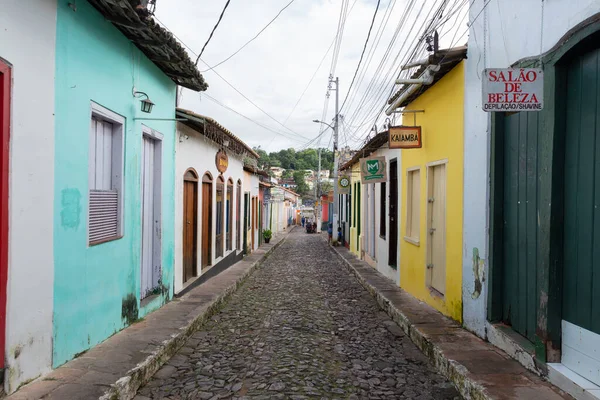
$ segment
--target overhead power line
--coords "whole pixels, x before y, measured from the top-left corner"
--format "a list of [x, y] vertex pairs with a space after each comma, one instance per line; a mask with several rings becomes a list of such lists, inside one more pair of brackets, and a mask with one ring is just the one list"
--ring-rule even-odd
[[378, 0], [374, 14], [369, 29], [358, 64], [356, 69], [352, 80], [345, 98], [340, 107], [338, 113], [342, 110], [348, 98], [348, 96], [356, 78], [357, 74], [359, 70], [365, 53], [369, 40], [371, 33], [376, 17], [380, 4], [380, 0]]
[[[307, 138], [292, 131], [292, 133], [306, 140], [300, 140], [283, 134], [265, 126], [249, 118], [226, 106], [221, 104], [223, 107], [227, 108], [241, 116], [266, 129], [279, 135], [304, 143], [310, 139]], [[271, 116], [263, 110], [251, 100], [248, 98], [230, 83], [223, 77], [215, 71], [212, 71], [243, 97], [266, 115], [277, 122], [279, 124], [285, 127], [285, 126]], [[192, 55], [197, 56], [197, 53], [180, 38], [172, 32], [170, 30], [164, 23], [155, 16], [154, 18], [181, 43], [185, 47], [189, 50]], [[205, 93], [206, 96], [214, 100], [214, 99]], [[208, 66], [202, 59], [201, 61]], [[290, 132], [292, 130], [286, 127]]]
[[227, 1], [221, 13], [217, 22], [213, 28], [208, 38], [198, 56], [195, 63], [197, 65], [206, 47], [210, 41], [214, 33], [221, 21], [228, 6], [231, 0], [227, 0]]
[[249, 44], [261, 35], [263, 31], [265, 31], [282, 13], [286, 9], [296, 0], [291, 0], [288, 4], [283, 7], [268, 24], [261, 29], [254, 37], [249, 40], [235, 52], [220, 62], [214, 65], [210, 68], [200, 72], [206, 72], [212, 70], [235, 56]]
[[288, 139], [294, 140], [300, 143], [305, 143], [304, 141], [291, 137], [287, 136], [280, 132], [276, 131], [271, 128], [256, 121], [250, 118], [228, 106], [222, 103], [208, 94], [204, 93], [203, 96], [205, 96], [215, 103], [228, 110], [261, 127], [269, 131]]
[[288, 119], [289, 119], [296, 109], [298, 105], [304, 96], [322, 65], [324, 61], [329, 53], [335, 42], [335, 40], [334, 40], [329, 47], [320, 62], [316, 69], [302, 93], [295, 104], [292, 110], [289, 114], [284, 121], [284, 123], [286, 123]]

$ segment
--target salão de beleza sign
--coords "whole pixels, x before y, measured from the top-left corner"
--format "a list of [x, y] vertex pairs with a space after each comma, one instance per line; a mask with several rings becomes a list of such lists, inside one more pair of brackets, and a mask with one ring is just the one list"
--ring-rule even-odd
[[541, 111], [543, 108], [543, 70], [536, 68], [490, 68], [483, 71], [483, 101], [482, 106], [484, 111], [489, 112], [508, 112], [531, 111]]

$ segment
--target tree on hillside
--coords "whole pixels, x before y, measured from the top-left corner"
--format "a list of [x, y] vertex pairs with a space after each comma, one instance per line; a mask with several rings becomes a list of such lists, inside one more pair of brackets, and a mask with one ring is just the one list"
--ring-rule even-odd
[[309, 192], [309, 188], [305, 180], [304, 172], [302, 171], [295, 171], [293, 175], [294, 181], [297, 185], [296, 192], [301, 195], [304, 195]]
[[262, 150], [260, 146], [252, 148], [260, 157], [258, 161], [258, 167], [263, 170], [267, 170], [271, 167], [270, 158], [266, 151]]
[[[272, 167], [281, 167], [287, 170], [293, 170], [295, 171], [309, 169], [315, 171], [318, 169], [318, 149], [311, 148], [298, 151], [292, 148], [285, 149], [275, 152], [267, 153], [258, 146], [253, 149], [261, 156], [258, 163], [260, 168], [265, 169]], [[333, 170], [333, 151], [322, 147], [321, 152], [321, 170]]]

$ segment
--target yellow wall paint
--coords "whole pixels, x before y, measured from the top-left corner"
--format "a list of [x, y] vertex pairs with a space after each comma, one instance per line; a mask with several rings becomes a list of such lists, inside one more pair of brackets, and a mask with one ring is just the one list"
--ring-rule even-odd
[[[464, 91], [464, 60], [433, 86], [406, 107], [405, 110], [425, 110], [425, 113], [416, 113], [416, 124], [422, 127], [422, 149], [402, 149], [402, 170], [398, 172], [402, 177], [401, 222], [399, 235], [401, 256], [401, 284], [403, 289], [454, 319], [462, 322], [462, 269], [463, 207], [463, 117]], [[447, 177], [446, 194], [446, 288], [444, 297], [432, 294], [426, 284], [427, 216], [427, 163], [447, 159], [446, 170]], [[407, 200], [406, 169], [420, 166], [420, 246], [405, 241], [407, 212]], [[413, 114], [404, 114], [405, 125], [414, 125]]]
[[[351, 171], [351, 211], [352, 215], [350, 233], [350, 244], [349, 248], [351, 252], [360, 258], [359, 239], [357, 235], [358, 231], [357, 226], [357, 212], [355, 212], [357, 209], [356, 204], [358, 197], [355, 191], [356, 184], [360, 185], [360, 163], [357, 162], [352, 166]], [[361, 210], [360, 215], [362, 219], [363, 213]]]

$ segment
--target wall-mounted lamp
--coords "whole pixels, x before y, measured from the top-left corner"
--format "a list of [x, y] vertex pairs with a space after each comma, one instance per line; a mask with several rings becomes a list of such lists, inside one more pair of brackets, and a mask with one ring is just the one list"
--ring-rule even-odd
[[138, 98], [141, 96], [146, 96], [144, 97], [146, 98], [141, 100], [141, 111], [145, 113], [151, 113], [154, 103], [150, 100], [148, 95], [144, 92], [134, 91], [133, 94], [134, 97]]

